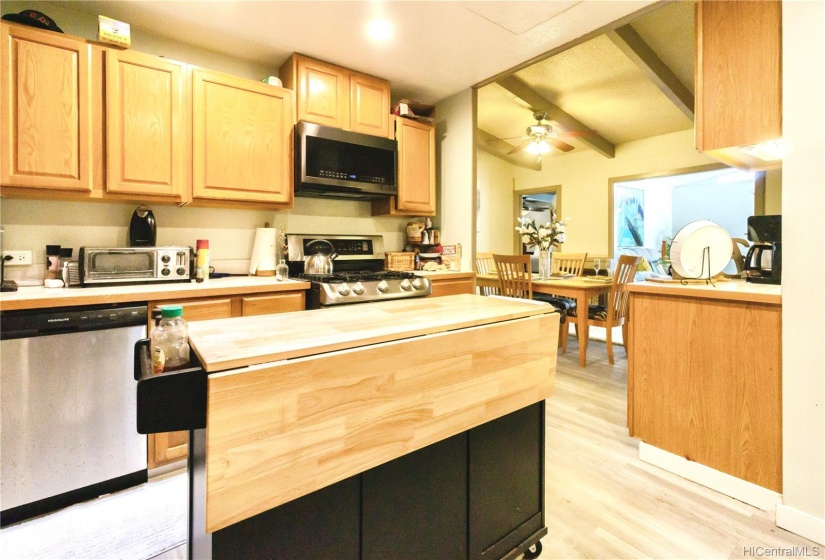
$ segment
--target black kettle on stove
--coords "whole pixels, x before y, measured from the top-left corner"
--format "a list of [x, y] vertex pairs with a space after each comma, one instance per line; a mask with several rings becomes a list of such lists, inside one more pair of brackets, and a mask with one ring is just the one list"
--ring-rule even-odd
[[152, 211], [148, 208], [144, 206], [138, 206], [133, 213], [130, 223], [129, 232], [129, 241], [131, 247], [152, 247], [156, 245], [156, 222]]

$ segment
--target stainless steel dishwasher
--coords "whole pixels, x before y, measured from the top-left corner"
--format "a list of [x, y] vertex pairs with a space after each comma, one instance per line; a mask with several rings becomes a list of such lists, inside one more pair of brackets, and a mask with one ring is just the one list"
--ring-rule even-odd
[[138, 434], [136, 428], [136, 384], [133, 377], [134, 343], [146, 335], [147, 305], [108, 305], [25, 311], [11, 311], [0, 314], [0, 490], [2, 502], [0, 521], [2, 526], [147, 481], [146, 436]]

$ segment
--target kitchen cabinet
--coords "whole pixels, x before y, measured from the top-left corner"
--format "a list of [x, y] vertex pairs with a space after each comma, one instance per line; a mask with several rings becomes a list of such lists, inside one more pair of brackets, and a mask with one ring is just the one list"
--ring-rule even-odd
[[[183, 317], [189, 323], [200, 320], [219, 319], [233, 317], [260, 315], [305, 310], [305, 292], [301, 290], [274, 293], [241, 295], [216, 298], [205, 298], [185, 300], [151, 301], [148, 308], [152, 310], [164, 305], [180, 305], [183, 309]], [[148, 435], [148, 468], [152, 469], [186, 458], [188, 449], [188, 431], [183, 431], [152, 434]], [[150, 316], [148, 328], [150, 332], [154, 326], [154, 322]]]
[[59, 33], [34, 29], [30, 26], [12, 25], [3, 22], [0, 26], [2, 81], [0, 92], [0, 183], [4, 187], [20, 187], [35, 192], [50, 189], [88, 193], [92, 187], [92, 135], [91, 120], [92, 108], [91, 49], [90, 45]]
[[280, 77], [285, 87], [294, 90], [296, 95], [296, 121], [305, 121], [352, 131], [386, 137], [390, 137], [390, 84], [385, 80], [353, 71], [295, 53], [280, 67]]
[[293, 92], [286, 89], [196, 67], [192, 73], [193, 138], [193, 201], [214, 200], [273, 203], [291, 207], [293, 199], [292, 129]]
[[185, 79], [187, 71], [185, 64], [129, 50], [106, 49], [106, 96], [106, 192], [124, 194], [161, 196], [180, 201], [189, 196], [187, 185], [187, 170], [191, 164], [191, 139], [187, 124], [187, 108], [188, 90]]
[[780, 168], [782, 160], [764, 161], [743, 151], [742, 147], [778, 139], [782, 137], [781, 2], [772, 0], [748, 1], [705, 1], [696, 2], [696, 57], [695, 134], [696, 148], [729, 165], [748, 170]]
[[432, 216], [436, 214], [436, 192], [435, 129], [434, 125], [400, 117], [393, 117], [395, 136], [398, 143], [398, 195], [372, 202], [372, 215], [425, 216]]
[[430, 274], [429, 278], [432, 284], [432, 293], [427, 297], [438, 297], [450, 295], [465, 294], [471, 294], [475, 293], [475, 282], [474, 277], [466, 278], [440, 278]]

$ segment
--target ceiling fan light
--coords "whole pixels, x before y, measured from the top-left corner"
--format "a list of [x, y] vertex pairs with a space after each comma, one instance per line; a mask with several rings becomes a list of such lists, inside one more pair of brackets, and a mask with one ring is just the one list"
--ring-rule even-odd
[[536, 155], [540, 155], [548, 153], [551, 149], [551, 146], [547, 142], [542, 139], [532, 142], [526, 147], [526, 151], [531, 154]]

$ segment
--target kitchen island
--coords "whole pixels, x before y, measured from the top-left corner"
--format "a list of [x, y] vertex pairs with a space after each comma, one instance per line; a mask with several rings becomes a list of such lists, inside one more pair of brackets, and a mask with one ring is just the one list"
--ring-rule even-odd
[[[191, 432], [190, 474], [191, 482], [190, 556], [194, 558], [513, 558], [535, 546], [544, 534], [544, 400], [553, 393], [559, 317], [550, 305], [469, 295], [455, 295], [279, 314], [198, 322], [190, 326], [190, 341], [200, 367], [142, 379], [139, 383], [139, 417], [151, 414], [155, 389], [177, 376], [186, 376], [202, 388], [189, 393], [203, 395], [201, 408]], [[149, 429], [178, 429], [182, 426], [153, 426]]]
[[782, 490], [781, 331], [781, 288], [777, 285], [752, 284], [741, 281], [728, 281], [714, 285], [642, 282], [630, 285], [630, 319], [628, 349], [628, 424], [630, 435], [640, 438], [640, 458], [763, 509], [772, 507]]

